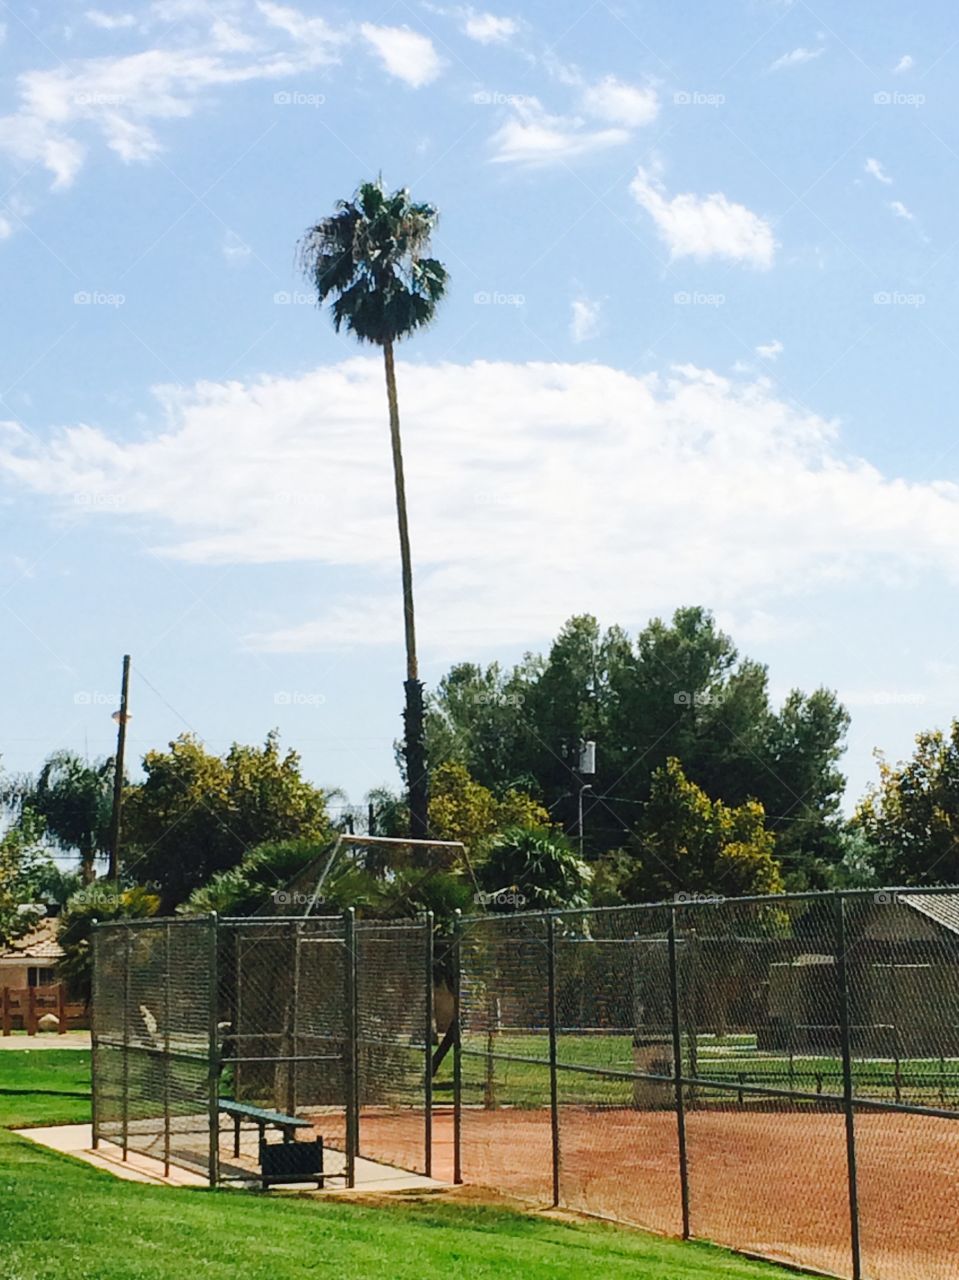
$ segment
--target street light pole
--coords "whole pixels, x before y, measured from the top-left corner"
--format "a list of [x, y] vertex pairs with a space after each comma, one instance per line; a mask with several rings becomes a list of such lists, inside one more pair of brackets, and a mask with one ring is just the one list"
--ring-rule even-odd
[[580, 748], [579, 766], [576, 774], [580, 784], [578, 794], [578, 829], [579, 855], [582, 860], [584, 849], [584, 815], [583, 796], [585, 791], [592, 790], [592, 785], [583, 781], [584, 775], [595, 776], [596, 768], [596, 743], [592, 740], [581, 741]]
[[130, 714], [128, 710], [129, 692], [130, 655], [123, 655], [120, 708], [111, 717], [118, 723], [117, 747], [115, 761], [112, 814], [111, 819], [108, 877], [115, 880], [119, 877], [119, 856], [121, 832], [121, 815], [126, 729]]

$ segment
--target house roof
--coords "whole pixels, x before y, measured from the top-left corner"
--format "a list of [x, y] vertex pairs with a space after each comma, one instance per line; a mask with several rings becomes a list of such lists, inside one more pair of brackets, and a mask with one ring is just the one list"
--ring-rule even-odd
[[59, 960], [65, 954], [56, 937], [57, 925], [55, 920], [43, 920], [32, 932], [12, 941], [7, 948], [0, 949], [0, 960]]
[[936, 924], [954, 933], [959, 934], [959, 891], [940, 894], [915, 894], [901, 893], [897, 895], [897, 901], [911, 908]]

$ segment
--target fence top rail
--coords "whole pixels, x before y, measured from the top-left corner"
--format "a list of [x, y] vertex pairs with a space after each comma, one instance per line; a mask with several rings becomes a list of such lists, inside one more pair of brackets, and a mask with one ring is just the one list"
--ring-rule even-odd
[[[771, 895], [722, 896], [718, 895], [692, 895], [646, 903], [508, 912], [492, 912], [462, 917], [461, 927], [520, 921], [541, 921], [549, 917], [557, 918], [615, 916], [630, 913], [661, 913], [667, 910], [680, 912], [719, 910], [742, 906], [777, 906], [782, 904], [823, 902], [844, 899], [852, 901], [873, 901], [882, 905], [894, 905], [899, 897], [959, 895], [959, 885], [895, 886], [875, 888], [790, 892]], [[296, 924], [305, 928], [342, 923], [344, 915], [234, 916], [218, 917], [210, 914], [94, 920], [93, 928], [97, 930], [122, 929], [126, 930], [166, 926], [196, 925], [216, 919], [219, 927], [267, 928], [271, 926]], [[415, 916], [391, 919], [359, 919], [354, 927], [359, 930], [407, 929], [426, 924], [427, 917], [421, 913]]]
[[716, 894], [689, 895], [645, 903], [507, 912], [491, 912], [462, 918], [462, 926], [533, 919], [620, 915], [628, 913], [722, 909], [743, 905], [777, 906], [784, 903], [799, 902], [833, 901], [838, 899], [873, 900], [882, 905], [894, 905], [898, 897], [959, 895], [959, 886], [953, 885], [933, 886], [896, 886], [856, 889], [803, 891], [768, 895], [723, 896]]

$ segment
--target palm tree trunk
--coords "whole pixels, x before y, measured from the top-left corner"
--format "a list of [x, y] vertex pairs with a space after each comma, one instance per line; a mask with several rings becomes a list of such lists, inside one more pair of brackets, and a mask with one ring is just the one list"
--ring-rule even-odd
[[411, 556], [396, 384], [392, 341], [384, 343], [384, 355], [401, 561], [407, 674], [405, 684], [406, 704], [404, 714], [404, 747], [410, 810], [410, 833], [412, 838], [426, 838], [428, 825], [427, 811], [428, 803], [424, 729], [423, 688], [419, 679], [415, 632]]

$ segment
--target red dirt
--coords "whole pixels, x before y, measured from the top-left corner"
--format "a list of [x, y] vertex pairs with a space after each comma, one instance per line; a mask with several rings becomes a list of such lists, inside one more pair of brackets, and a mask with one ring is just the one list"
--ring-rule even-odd
[[[693, 1111], [686, 1116], [692, 1235], [731, 1247], [843, 1276], [851, 1274], [844, 1118], [840, 1114]], [[861, 1233], [864, 1273], [868, 1280], [954, 1280], [959, 1274], [959, 1123], [929, 1117], [862, 1112], [856, 1118]], [[561, 1203], [563, 1207], [609, 1217], [671, 1235], [682, 1232], [676, 1119], [673, 1113], [563, 1106], [561, 1110]], [[467, 1108], [463, 1110], [462, 1157], [464, 1181], [542, 1204], [552, 1202], [550, 1117], [548, 1111]], [[365, 1111], [360, 1121], [362, 1155], [419, 1171], [423, 1169], [423, 1112]], [[452, 1181], [452, 1112], [436, 1109], [433, 1122], [433, 1177]]]

